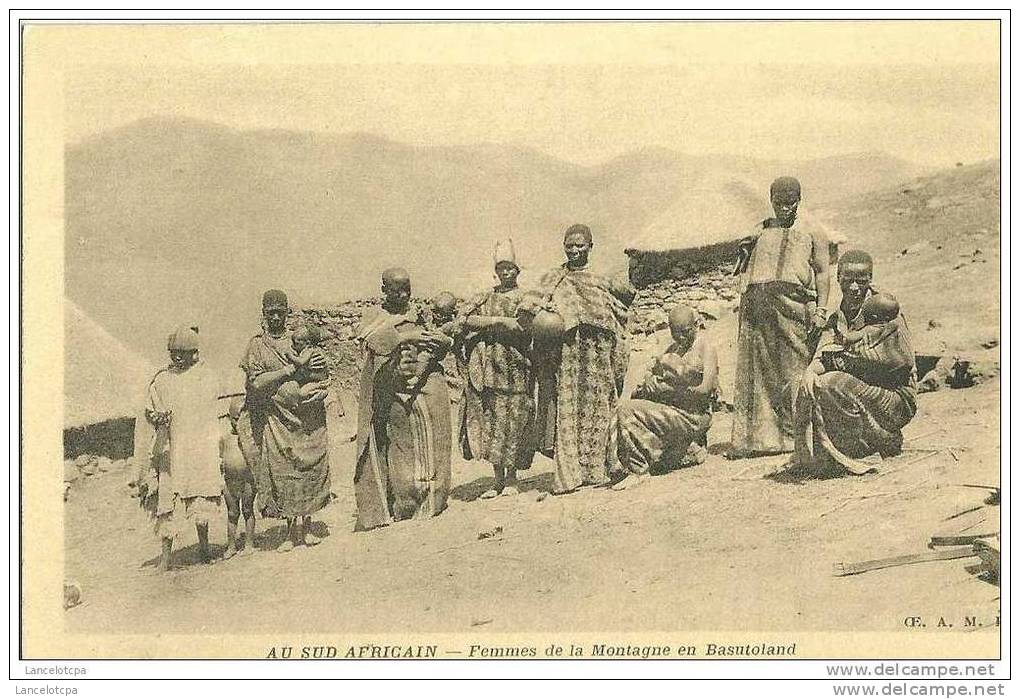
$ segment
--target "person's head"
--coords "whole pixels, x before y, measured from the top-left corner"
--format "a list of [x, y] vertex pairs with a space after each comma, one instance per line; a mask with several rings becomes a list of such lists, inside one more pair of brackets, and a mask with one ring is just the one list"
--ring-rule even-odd
[[318, 326], [307, 324], [303, 324], [296, 329], [292, 336], [292, 344], [296, 352], [301, 353], [306, 347], [318, 347], [322, 340], [322, 333]]
[[511, 238], [497, 242], [493, 256], [494, 262], [494, 271], [499, 283], [499, 287], [503, 289], [511, 289], [516, 287], [520, 269], [517, 263], [514, 247]]
[[588, 226], [581, 224], [574, 224], [567, 229], [564, 234], [564, 250], [568, 265], [572, 267], [582, 267], [587, 264], [593, 245], [593, 239], [591, 231]]
[[191, 326], [180, 326], [168, 336], [167, 349], [169, 353], [172, 366], [179, 369], [186, 369], [198, 362], [199, 344], [198, 328]]
[[882, 324], [894, 320], [899, 315], [900, 309], [899, 303], [892, 295], [885, 293], [875, 293], [867, 297], [861, 309], [862, 316], [866, 325], [873, 325]]
[[438, 324], [443, 324], [451, 321], [455, 317], [457, 309], [457, 299], [450, 291], [443, 291], [436, 295], [432, 301], [431, 308], [433, 321]]
[[688, 306], [680, 304], [672, 308], [668, 315], [668, 321], [671, 335], [674, 341], [686, 349], [690, 348], [697, 336], [699, 321], [698, 314]]
[[286, 293], [277, 289], [271, 289], [264, 292], [262, 299], [262, 311], [267, 330], [271, 333], [275, 334], [283, 332], [285, 328], [286, 319], [289, 312], [289, 305]]
[[869, 254], [861, 250], [850, 250], [843, 254], [839, 259], [837, 267], [837, 280], [840, 286], [843, 298], [843, 305], [850, 310], [859, 309], [867, 296], [871, 286], [873, 273], [873, 260]]
[[789, 227], [794, 223], [801, 198], [801, 187], [799, 181], [793, 177], [783, 176], [774, 180], [770, 187], [770, 199], [778, 222], [784, 227]]
[[383, 304], [386, 309], [399, 314], [407, 311], [411, 295], [411, 282], [409, 274], [404, 268], [394, 267], [383, 271], [381, 289], [384, 300]]
[[499, 282], [499, 286], [504, 289], [511, 289], [517, 286], [517, 281], [520, 271], [518, 267], [515, 263], [506, 261], [500, 261], [495, 264], [495, 273]]

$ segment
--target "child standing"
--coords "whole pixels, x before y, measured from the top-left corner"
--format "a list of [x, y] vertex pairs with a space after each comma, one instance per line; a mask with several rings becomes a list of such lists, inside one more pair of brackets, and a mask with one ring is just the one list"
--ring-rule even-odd
[[224, 560], [229, 559], [237, 553], [236, 541], [237, 527], [242, 512], [244, 516], [245, 534], [245, 545], [241, 555], [251, 555], [254, 551], [255, 522], [253, 506], [255, 491], [254, 477], [241, 451], [237, 431], [237, 423], [244, 401], [243, 396], [235, 396], [230, 403], [227, 415], [220, 416], [220, 450], [221, 468], [224, 480], [223, 494], [227, 510], [227, 547], [224, 553]]
[[154, 519], [156, 532], [162, 538], [162, 550], [158, 570], [170, 570], [174, 540], [183, 533], [189, 523], [196, 525], [201, 561], [212, 562], [208, 542], [208, 526], [210, 519], [220, 514], [223, 481], [217, 465], [219, 441], [216, 379], [199, 359], [199, 335], [196, 327], [180, 327], [169, 335], [167, 346], [171, 363], [155, 375], [148, 388], [145, 417], [156, 430], [151, 447], [151, 468], [155, 473], [155, 492], [150, 492], [142, 503]]

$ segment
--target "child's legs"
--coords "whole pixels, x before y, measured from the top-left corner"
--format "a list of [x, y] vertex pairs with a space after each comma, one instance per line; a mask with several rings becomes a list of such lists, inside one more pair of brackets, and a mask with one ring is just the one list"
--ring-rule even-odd
[[223, 495], [227, 510], [228, 524], [236, 526], [240, 515], [239, 500], [235, 479], [230, 476], [229, 473], [225, 475], [225, 486], [223, 489]]
[[246, 522], [250, 521], [254, 522], [254, 508], [255, 490], [254, 479], [249, 475], [241, 491], [240, 508]]

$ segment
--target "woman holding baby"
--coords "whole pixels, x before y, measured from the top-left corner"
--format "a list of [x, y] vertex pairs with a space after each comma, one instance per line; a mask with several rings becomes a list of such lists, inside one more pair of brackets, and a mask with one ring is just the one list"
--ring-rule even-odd
[[818, 473], [848, 472], [858, 474], [873, 470], [874, 466], [859, 460], [878, 453], [882, 457], [897, 455], [902, 449], [902, 429], [916, 413], [916, 373], [910, 335], [895, 299], [872, 287], [873, 260], [865, 251], [851, 250], [839, 258], [837, 278], [842, 294], [841, 306], [826, 326], [813, 359], [799, 388], [795, 413], [795, 456], [800, 466]]
[[277, 549], [282, 552], [291, 551], [297, 544], [314, 545], [320, 541], [308, 531], [312, 514], [323, 508], [330, 500], [330, 483], [325, 405], [328, 385], [328, 371], [324, 355], [316, 350], [314, 333], [287, 331], [286, 324], [289, 307], [286, 294], [278, 289], [264, 292], [262, 307], [262, 331], [250, 340], [240, 365], [246, 376], [246, 402], [238, 430], [245, 453], [251, 464], [257, 487], [256, 504], [263, 516], [287, 519], [287, 536]]

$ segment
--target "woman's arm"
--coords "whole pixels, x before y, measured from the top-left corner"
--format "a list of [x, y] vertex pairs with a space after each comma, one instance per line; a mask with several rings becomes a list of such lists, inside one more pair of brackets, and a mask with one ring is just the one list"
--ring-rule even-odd
[[256, 391], [263, 392], [275, 387], [279, 383], [292, 376], [297, 370], [293, 364], [290, 364], [278, 370], [264, 372], [256, 376], [250, 380], [251, 384]]
[[700, 395], [709, 395], [716, 390], [718, 375], [718, 360], [715, 348], [708, 342], [703, 343], [701, 352], [703, 367], [703, 378], [700, 384], [689, 388], [690, 392]]

